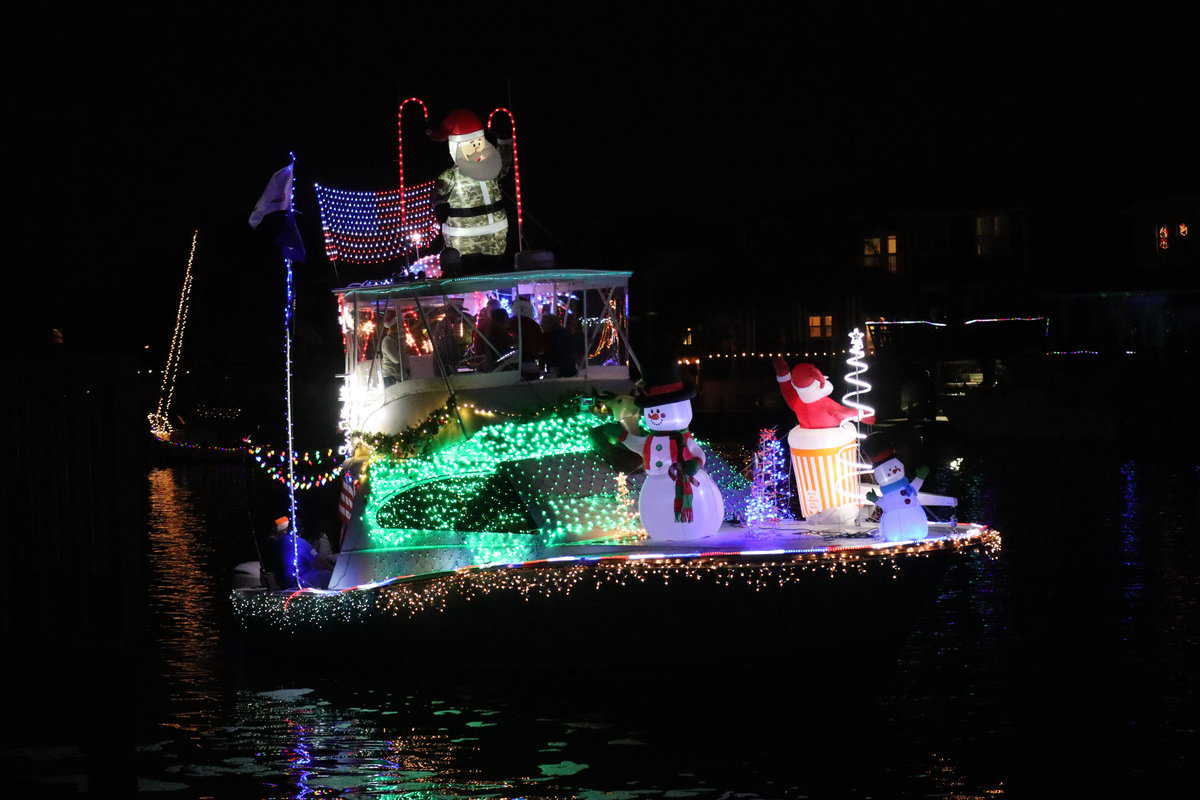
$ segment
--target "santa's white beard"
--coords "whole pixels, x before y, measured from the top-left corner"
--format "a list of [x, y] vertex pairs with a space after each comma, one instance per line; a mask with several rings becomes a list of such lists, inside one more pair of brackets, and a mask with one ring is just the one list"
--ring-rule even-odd
[[810, 404], [818, 400], [831, 394], [833, 390], [833, 384], [829, 381], [825, 381], [823, 385], [814, 381], [804, 388], [793, 385], [802, 402], [806, 404]]
[[481, 181], [495, 179], [499, 174], [502, 166], [499, 151], [489, 142], [485, 140], [484, 149], [468, 157], [463, 155], [460, 149], [456, 151], [454, 158], [455, 164], [461, 172], [472, 179]]

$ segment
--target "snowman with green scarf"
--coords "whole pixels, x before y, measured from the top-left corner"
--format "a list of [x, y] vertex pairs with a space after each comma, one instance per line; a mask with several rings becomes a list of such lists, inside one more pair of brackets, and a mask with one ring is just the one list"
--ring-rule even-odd
[[696, 390], [682, 381], [677, 363], [648, 372], [645, 389], [633, 397], [642, 412], [641, 426], [649, 435], [641, 436], [622, 429], [618, 441], [641, 456], [646, 475], [639, 496], [639, 510], [643, 527], [655, 539], [701, 538], [716, 533], [724, 520], [724, 503], [720, 490], [704, 469], [705, 454], [688, 429], [693, 413], [691, 400]]

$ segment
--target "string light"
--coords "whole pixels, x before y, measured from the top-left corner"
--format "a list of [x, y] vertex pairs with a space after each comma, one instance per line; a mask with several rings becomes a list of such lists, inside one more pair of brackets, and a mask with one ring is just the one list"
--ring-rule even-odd
[[764, 523], [772, 523], [792, 518], [789, 498], [787, 461], [782, 443], [777, 439], [775, 426], [760, 429], [758, 450], [754, 457], [750, 493], [745, 512], [746, 524], [752, 527]]
[[[285, 367], [285, 391], [287, 454], [287, 470], [288, 480], [286, 486], [288, 491], [290, 532], [293, 538], [292, 573], [298, 587], [303, 587], [298, 558], [300, 531], [295, 490], [293, 424], [292, 405], [292, 327], [295, 299], [293, 278], [292, 259], [284, 257], [286, 292], [284, 313]], [[286, 194], [289, 200], [288, 214], [294, 214], [293, 192], [289, 190]], [[293, 182], [296, 157], [291, 153], [291, 170], [288, 180]]]
[[405, 188], [378, 192], [342, 190], [315, 184], [327, 257], [331, 260], [360, 264], [374, 264], [403, 259], [430, 244], [440, 235], [440, 227], [433, 209], [434, 182], [430, 181]]
[[520, 168], [517, 135], [517, 126], [512, 112], [506, 108], [498, 107], [489, 114], [486, 126], [491, 131], [493, 119], [499, 112], [504, 114], [509, 118], [512, 139], [513, 151], [514, 182], [516, 198], [517, 224], [518, 230], [518, 250], [523, 249], [523, 211], [520, 174]]
[[846, 481], [839, 483], [839, 489], [843, 495], [842, 502], [846, 504], [860, 502], [857, 476], [872, 472], [871, 465], [862, 461], [859, 450], [859, 442], [867, 437], [861, 430], [862, 420], [875, 415], [875, 409], [862, 402], [863, 396], [870, 392], [872, 387], [862, 376], [866, 373], [868, 368], [865, 361], [864, 334], [859, 328], [854, 328], [849, 334], [850, 344], [848, 357], [845, 362], [849, 370], [843, 378], [847, 387], [853, 387], [842, 396], [841, 404], [857, 412], [854, 419], [855, 439], [851, 444], [841, 450], [838, 455], [839, 459], [849, 470], [852, 477]]
[[[414, 103], [419, 105], [422, 111], [424, 122], [428, 122], [429, 115], [427, 105], [418, 97], [408, 97], [400, 103], [397, 113], [397, 151], [399, 186], [400, 226], [404, 230], [406, 219], [406, 208], [403, 137], [403, 117], [406, 106]], [[421, 234], [414, 230], [410, 235], [415, 247], [420, 245]]]
[[175, 382], [182, 353], [182, 349], [190, 302], [190, 293], [193, 277], [192, 271], [198, 236], [198, 229], [193, 231], [193, 235], [178, 304], [176, 322], [161, 379], [159, 400], [156, 411], [149, 416], [150, 430], [155, 437], [165, 442], [174, 430], [169, 420], [175, 391]]
[[525, 601], [606, 588], [641, 587], [653, 579], [665, 587], [678, 580], [702, 582], [717, 588], [740, 587], [757, 591], [780, 589], [817, 574], [831, 579], [879, 572], [898, 579], [906, 559], [928, 557], [936, 552], [966, 553], [977, 552], [994, 558], [1002, 547], [999, 533], [979, 524], [946, 525], [931, 523], [929, 539], [884, 544], [873, 542], [850, 546], [828, 545], [797, 549], [706, 551], [675, 553], [563, 556], [517, 562], [475, 565], [448, 572], [399, 576], [338, 591], [307, 589], [291, 592], [236, 590], [231, 595], [234, 612], [244, 629], [269, 628], [286, 631], [331, 630], [341, 626], [358, 626], [371, 619], [408, 618], [446, 610], [458, 602], [472, 602], [498, 592], [515, 593]]

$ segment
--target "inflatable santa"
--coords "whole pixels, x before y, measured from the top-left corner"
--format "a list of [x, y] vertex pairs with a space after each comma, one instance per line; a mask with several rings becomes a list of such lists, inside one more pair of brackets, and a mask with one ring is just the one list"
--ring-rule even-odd
[[454, 165], [437, 177], [435, 187], [438, 197], [435, 201], [435, 211], [443, 222], [442, 231], [447, 251], [443, 255], [443, 262], [453, 263], [459, 255], [502, 256], [506, 251], [508, 221], [498, 179], [509, 170], [511, 162], [512, 140], [499, 140], [500, 149], [485, 139], [483, 123], [472, 111], [460, 109], [449, 113], [437, 130], [429, 134], [434, 140], [447, 142]]
[[[795, 415], [799, 426], [810, 429], [838, 427], [844, 420], [856, 420], [857, 412], [838, 403], [829, 397], [835, 387], [813, 364], [801, 363], [789, 369], [785, 361], [779, 357], [772, 361], [780, 390], [786, 402]], [[874, 416], [862, 418], [861, 423], [874, 424]]]
[[[833, 385], [813, 364], [800, 363], [790, 369], [783, 359], [777, 358], [772, 361], [780, 391], [799, 423], [787, 435], [794, 476], [803, 516], [809, 523], [847, 525], [856, 521], [861, 495], [859, 487], [857, 460], [857, 432], [852, 422], [857, 420], [858, 412], [832, 400]], [[871, 425], [875, 420], [872, 415], [860, 420]]]

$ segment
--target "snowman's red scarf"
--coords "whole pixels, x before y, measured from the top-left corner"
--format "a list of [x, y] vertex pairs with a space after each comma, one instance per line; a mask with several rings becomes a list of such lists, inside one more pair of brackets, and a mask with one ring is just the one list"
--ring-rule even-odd
[[689, 453], [687, 443], [692, 438], [690, 433], [686, 429], [679, 431], [662, 432], [657, 435], [666, 435], [670, 440], [670, 449], [671, 465], [668, 470], [668, 475], [675, 483], [674, 513], [676, 522], [687, 523], [693, 521], [693, 485], [698, 485], [698, 481], [693, 477], [701, 467], [699, 458]]

